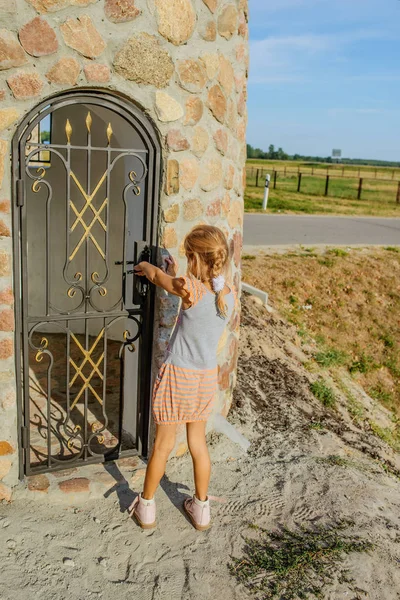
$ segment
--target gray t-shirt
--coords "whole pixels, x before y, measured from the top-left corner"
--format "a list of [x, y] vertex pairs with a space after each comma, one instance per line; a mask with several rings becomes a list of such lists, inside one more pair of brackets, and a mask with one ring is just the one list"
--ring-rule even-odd
[[166, 363], [189, 369], [214, 369], [217, 365], [217, 347], [222, 334], [232, 314], [235, 304], [235, 293], [231, 287], [229, 293], [223, 297], [227, 306], [227, 315], [224, 319], [218, 313], [216, 303], [216, 295], [211, 291], [199, 280], [185, 275], [186, 287], [189, 291], [192, 304], [188, 309], [181, 308], [167, 350]]

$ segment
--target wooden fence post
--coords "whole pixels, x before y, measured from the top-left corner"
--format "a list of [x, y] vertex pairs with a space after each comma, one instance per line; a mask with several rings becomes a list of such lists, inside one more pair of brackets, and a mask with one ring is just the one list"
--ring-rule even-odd
[[256, 187], [258, 187], [259, 177], [259, 169], [257, 169], [256, 176]]
[[329, 173], [326, 177], [325, 195], [326, 196], [328, 196], [329, 182], [329, 177], [330, 179]]
[[357, 199], [360, 199], [361, 197], [363, 181], [363, 178], [360, 178], [359, 182], [358, 193]]
[[398, 183], [398, 187], [396, 201], [398, 203], [400, 203], [400, 180]]
[[298, 178], [298, 185], [297, 192], [300, 192], [301, 186], [302, 173], [300, 172], [299, 171]]
[[[273, 188], [276, 189], [277, 177], [277, 172], [275, 169], [274, 174], [274, 181]], [[399, 185], [400, 187], [400, 183], [399, 181]]]

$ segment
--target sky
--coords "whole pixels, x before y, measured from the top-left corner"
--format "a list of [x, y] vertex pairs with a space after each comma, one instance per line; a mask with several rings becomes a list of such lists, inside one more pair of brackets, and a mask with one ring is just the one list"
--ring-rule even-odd
[[271, 143], [290, 154], [329, 156], [334, 148], [342, 149], [342, 157], [400, 161], [400, 0], [249, 0], [250, 16], [250, 66], [248, 106], [249, 114], [247, 142], [266, 151]]

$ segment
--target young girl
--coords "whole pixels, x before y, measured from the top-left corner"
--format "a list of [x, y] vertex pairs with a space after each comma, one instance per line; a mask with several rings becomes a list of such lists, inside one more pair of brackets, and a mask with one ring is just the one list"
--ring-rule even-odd
[[206, 423], [211, 413], [217, 388], [217, 348], [219, 340], [234, 308], [235, 300], [233, 288], [226, 286], [224, 276], [229, 256], [227, 241], [222, 231], [214, 226], [200, 225], [193, 228], [183, 242], [188, 265], [187, 276], [177, 278], [175, 264], [165, 272], [146, 262], [139, 263], [135, 268], [136, 274], [146, 276], [149, 281], [182, 299], [181, 309], [167, 351], [167, 356], [159, 372], [154, 386], [152, 411], [156, 427], [156, 438], [147, 468], [143, 491], [136, 497], [129, 510], [143, 528], [151, 528], [156, 526], [154, 494], [165, 471], [167, 460], [175, 444], [176, 427], [180, 423], [186, 423], [187, 441], [193, 463], [195, 490], [193, 497], [185, 499], [184, 508], [196, 530], [204, 530], [210, 528], [210, 510], [208, 492], [211, 465], [205, 438]]

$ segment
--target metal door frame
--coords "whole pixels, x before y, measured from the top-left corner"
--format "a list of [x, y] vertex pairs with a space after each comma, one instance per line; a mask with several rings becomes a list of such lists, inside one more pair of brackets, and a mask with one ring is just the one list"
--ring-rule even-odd
[[[25, 250], [22, 246], [21, 231], [24, 226], [22, 211], [24, 199], [24, 192], [20, 182], [22, 178], [20, 159], [21, 146], [25, 147], [27, 128], [41, 121], [48, 106], [61, 107], [79, 103], [92, 102], [109, 109], [127, 118], [153, 151], [148, 169], [147, 190], [144, 210], [146, 227], [146, 241], [151, 245], [153, 261], [157, 254], [158, 240], [159, 197], [162, 163], [162, 151], [157, 129], [148, 116], [127, 97], [105, 90], [89, 88], [79, 88], [50, 96], [31, 109], [17, 128], [12, 140], [12, 211], [13, 233], [13, 265], [15, 309], [15, 357], [17, 400], [17, 416], [19, 463], [19, 478], [23, 479], [26, 474], [31, 474], [30, 463], [26, 458], [27, 450], [24, 437], [25, 422], [23, 370], [21, 355], [23, 347], [24, 329], [27, 313], [22, 291], [26, 283], [22, 265], [22, 255]], [[141, 373], [145, 372], [147, 376], [139, 379], [138, 401], [140, 418], [138, 425], [138, 447], [136, 451], [121, 451], [118, 457], [137, 455], [147, 457], [150, 428], [150, 400], [152, 377], [151, 366], [152, 362], [155, 295], [153, 286], [150, 287], [150, 299], [146, 303], [143, 317], [148, 322], [147, 335], [142, 338], [142, 355], [139, 367]], [[99, 462], [104, 462], [104, 458], [93, 457], [81, 462], [68, 461], [53, 470]], [[47, 467], [34, 468], [34, 473], [49, 472]], [[124, 398], [120, 399], [123, 407]]]

